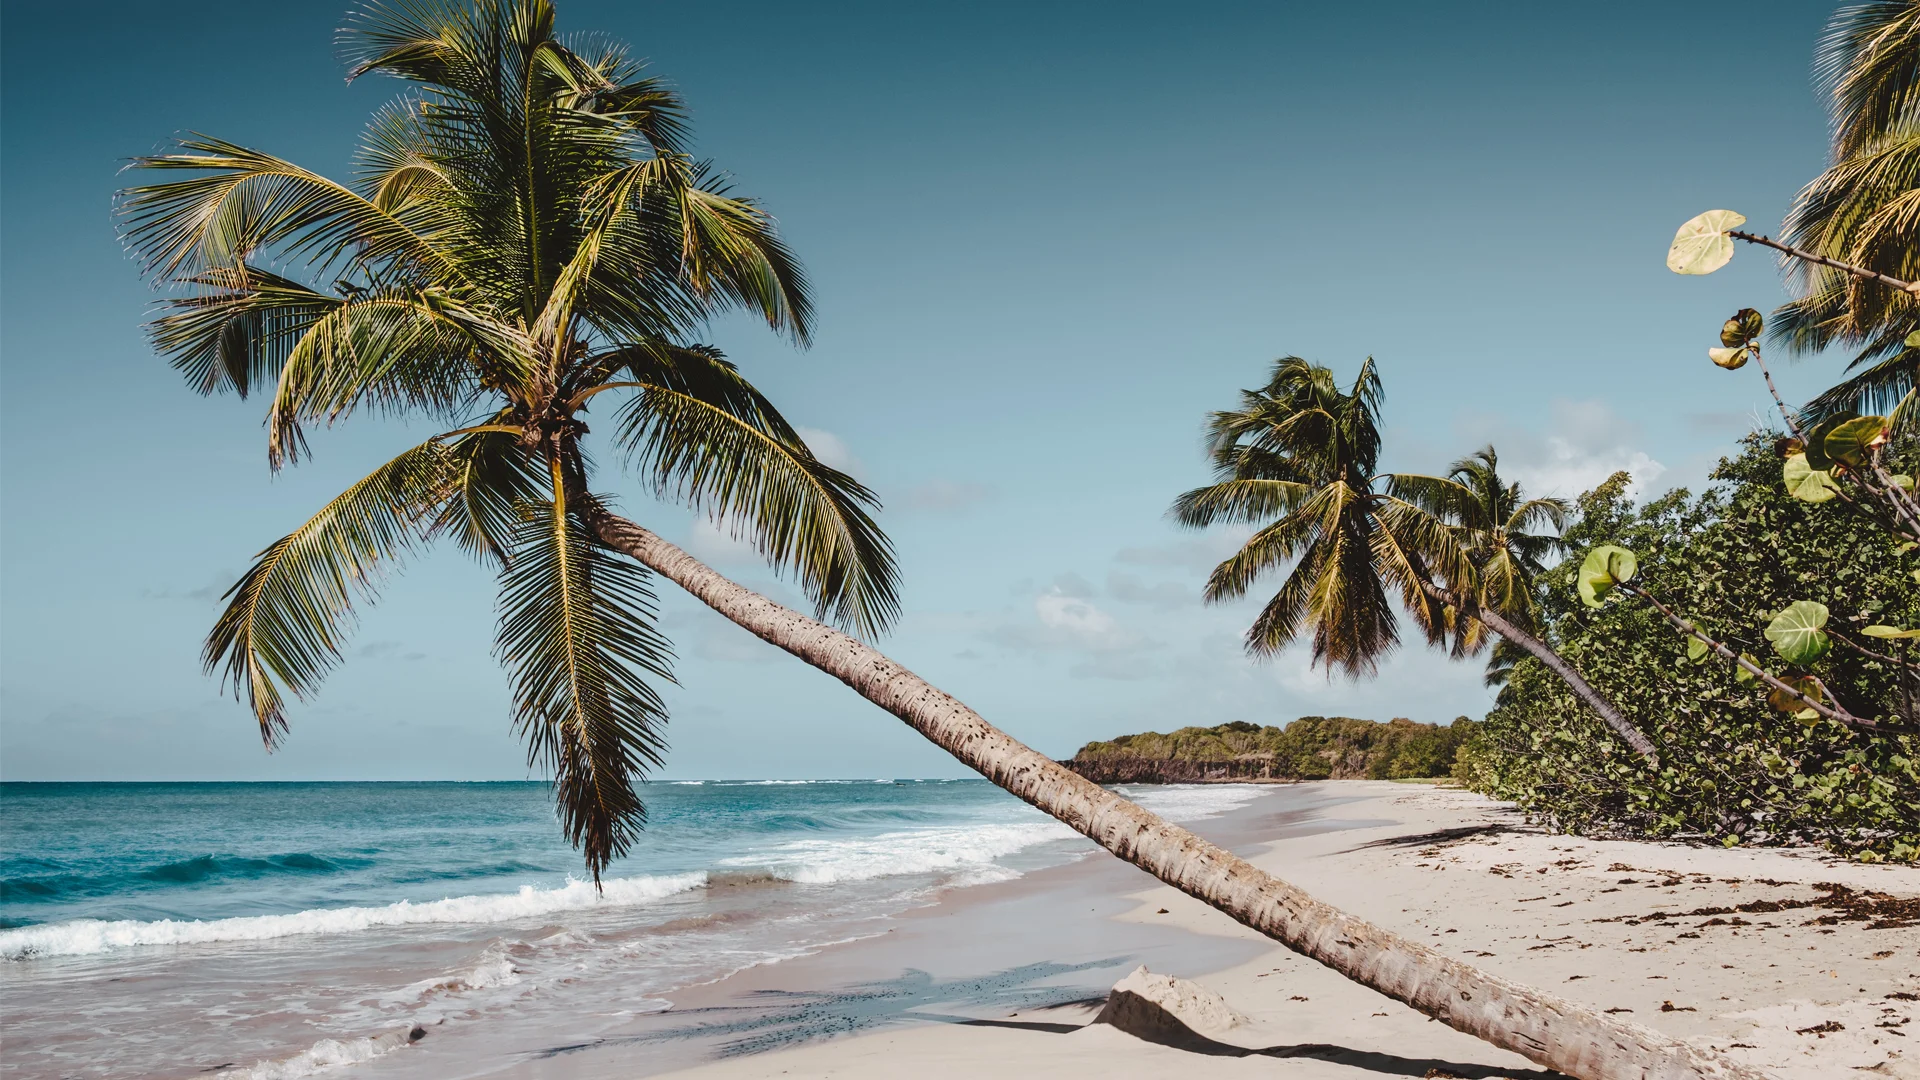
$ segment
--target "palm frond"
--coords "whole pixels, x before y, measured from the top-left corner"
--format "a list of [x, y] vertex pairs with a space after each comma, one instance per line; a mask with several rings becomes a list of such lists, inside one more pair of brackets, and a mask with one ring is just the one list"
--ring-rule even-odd
[[1920, 349], [1904, 348], [1898, 353], [1869, 366], [1822, 393], [1805, 407], [1811, 417], [1822, 418], [1847, 411], [1868, 415], [1888, 415], [1901, 410], [1915, 394], [1916, 372], [1920, 370]]
[[151, 273], [163, 278], [190, 277], [216, 268], [234, 266], [266, 248], [321, 266], [379, 267], [388, 264], [410, 264], [443, 276], [459, 272], [445, 254], [393, 216], [346, 187], [271, 155], [203, 135], [180, 139], [181, 152], [134, 159], [136, 167], [158, 170], [191, 170], [199, 175], [176, 181], [133, 187], [122, 191], [119, 206], [125, 240]]
[[1920, 123], [1920, 5], [1910, 0], [1870, 0], [1839, 9], [1829, 22], [1817, 48], [1815, 64], [1816, 84], [1832, 98], [1835, 157], [1850, 156], [1892, 129]]
[[479, 389], [479, 378], [492, 366], [470, 328], [406, 288], [363, 293], [339, 303], [306, 326], [281, 363], [268, 419], [270, 460], [277, 466], [296, 457], [303, 443], [300, 431], [303, 422], [340, 420], [366, 404], [386, 412], [427, 411], [444, 418], [472, 403]]
[[456, 436], [446, 441], [449, 475], [447, 496], [428, 531], [430, 535], [450, 534], [464, 551], [478, 558], [489, 559], [502, 569], [508, 565], [516, 531], [542, 500], [546, 478], [538, 473], [515, 433], [509, 430], [486, 430]]
[[319, 292], [256, 266], [243, 263], [212, 268], [183, 280], [196, 292], [162, 301], [165, 313], [147, 326], [154, 348], [186, 375], [190, 384], [203, 395], [232, 390], [244, 399], [256, 383], [275, 381], [290, 352], [313, 325], [348, 301], [344, 298]]
[[729, 364], [710, 351], [661, 348], [628, 350], [628, 374], [635, 374], [636, 394], [623, 410], [617, 439], [660, 491], [718, 519], [742, 522], [751, 530], [756, 548], [779, 570], [791, 570], [821, 615], [870, 637], [883, 631], [899, 613], [897, 573], [891, 546], [868, 512], [879, 505], [872, 492], [849, 476], [819, 461], [772, 405]]
[[225, 595], [226, 607], [206, 641], [202, 656], [209, 673], [224, 668], [224, 680], [250, 705], [270, 749], [286, 729], [283, 690], [304, 698], [338, 660], [355, 596], [371, 598], [381, 565], [392, 562], [421, 538], [423, 522], [443, 497], [448, 476], [446, 449], [435, 439], [404, 452], [346, 490], [304, 524], [260, 553], [254, 565]]
[[1312, 494], [1313, 488], [1306, 484], [1282, 480], [1245, 479], [1226, 481], [1188, 491], [1178, 497], [1168, 514], [1181, 525], [1198, 528], [1223, 523], [1254, 523], [1291, 513]]
[[1209, 575], [1202, 597], [1209, 603], [1235, 599], [1244, 595], [1262, 575], [1298, 557], [1304, 561], [1317, 535], [1317, 528], [1322, 518], [1322, 506], [1330, 497], [1324, 492], [1317, 493], [1292, 513], [1258, 530], [1235, 552], [1217, 565]]
[[570, 841], [581, 849], [596, 883], [611, 860], [624, 854], [645, 822], [645, 807], [632, 786], [664, 759], [666, 708], [648, 679], [672, 682], [670, 646], [654, 627], [655, 601], [647, 570], [599, 545], [583, 516], [561, 491], [559, 498], [536, 506], [515, 531], [502, 583], [498, 652], [513, 674], [517, 729], [529, 746], [530, 763], [552, 773], [563, 827]]

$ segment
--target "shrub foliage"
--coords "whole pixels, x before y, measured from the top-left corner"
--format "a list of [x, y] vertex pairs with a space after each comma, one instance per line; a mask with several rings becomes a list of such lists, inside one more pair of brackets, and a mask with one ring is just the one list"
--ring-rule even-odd
[[[1818, 842], [1868, 860], [1920, 858], [1920, 739], [1901, 712], [1911, 712], [1897, 667], [1847, 648], [1833, 648], [1810, 667], [1851, 713], [1907, 729], [1873, 733], [1823, 719], [1800, 719], [1768, 706], [1766, 688], [1720, 658], [1690, 654], [1687, 640], [1642, 603], [1611, 602], [1592, 610], [1577, 597], [1578, 556], [1543, 577], [1542, 622], [1555, 647], [1655, 738], [1663, 759], [1657, 775], [1577, 701], [1565, 685], [1530, 658], [1517, 662], [1494, 708], [1455, 764], [1455, 776], [1476, 790], [1516, 801], [1541, 820], [1568, 831], [1718, 839], [1722, 842]], [[1786, 670], [1763, 633], [1770, 619], [1798, 600], [1825, 604], [1840, 635], [1890, 653], [1907, 645], [1860, 637], [1859, 630], [1872, 624], [1920, 625], [1919, 554], [1878, 524], [1839, 505], [1797, 501], [1783, 487], [1781, 460], [1770, 439], [1754, 435], [1739, 456], [1722, 461], [1710, 490], [1696, 497], [1682, 489], [1637, 507], [1627, 495], [1628, 476], [1621, 472], [1584, 496], [1566, 538], [1576, 554], [1602, 544], [1619, 544], [1639, 555], [1637, 584], [1733, 648], [1783, 676]]]
[[1167, 734], [1149, 732], [1086, 744], [1066, 765], [1102, 783], [1163, 782], [1239, 779], [1309, 780], [1328, 779], [1392, 779], [1449, 775], [1459, 747], [1467, 741], [1478, 723], [1462, 716], [1449, 727], [1397, 719], [1384, 723], [1340, 717], [1308, 716], [1280, 728], [1237, 721], [1209, 728], [1186, 727]]

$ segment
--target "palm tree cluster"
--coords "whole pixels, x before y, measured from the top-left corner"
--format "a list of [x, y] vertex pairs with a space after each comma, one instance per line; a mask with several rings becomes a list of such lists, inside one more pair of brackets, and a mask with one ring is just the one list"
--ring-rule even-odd
[[[1830, 100], [1833, 138], [1831, 165], [1800, 192], [1784, 225], [1785, 238], [1792, 246], [1905, 281], [1920, 280], [1920, 0], [1873, 0], [1836, 11], [1819, 46], [1815, 66], [1817, 83]], [[1892, 417], [1897, 430], [1908, 429], [1913, 418], [1920, 350], [1906, 341], [1920, 326], [1920, 302], [1911, 294], [1842, 270], [1789, 259], [1799, 297], [1777, 311], [1772, 332], [1793, 351], [1809, 353], [1836, 346], [1856, 350], [1849, 378], [1817, 397], [1808, 408], [1817, 418], [1849, 410]]]
[[603, 539], [612, 518], [584, 446], [591, 409], [606, 411], [605, 443], [659, 494], [744, 527], [772, 565], [791, 573], [822, 615], [870, 636], [897, 614], [895, 564], [869, 489], [820, 461], [782, 415], [720, 352], [695, 340], [710, 315], [740, 309], [804, 344], [813, 319], [805, 277], [766, 213], [689, 152], [682, 102], [615, 44], [563, 44], [547, 0], [404, 1], [361, 8], [340, 37], [354, 77], [379, 73], [408, 83], [409, 91], [375, 116], [360, 146], [356, 181], [341, 184], [269, 154], [198, 134], [136, 166], [173, 177], [122, 192], [123, 235], [150, 275], [174, 292], [151, 327], [153, 342], [200, 392], [266, 397], [268, 458], [276, 469], [303, 457], [309, 428], [357, 413], [426, 415], [446, 430], [398, 454], [264, 550], [231, 591], [203, 654], [249, 704], [269, 748], [286, 732], [286, 697], [307, 697], [339, 658], [355, 600], [368, 598], [383, 567], [442, 536], [499, 570], [498, 655], [512, 673], [516, 725], [534, 764], [552, 773], [564, 828], [595, 876], [629, 847], [646, 814], [633, 783], [662, 759], [667, 712], [657, 688], [671, 679], [671, 646], [656, 622], [652, 574]]
[[[1652, 742], [1552, 649], [1537, 630], [1537, 579], [1558, 550], [1568, 505], [1557, 498], [1525, 498], [1518, 484], [1504, 480], [1491, 446], [1454, 463], [1446, 476], [1379, 472], [1381, 380], [1371, 358], [1344, 391], [1327, 367], [1290, 356], [1276, 361], [1267, 384], [1241, 392], [1240, 408], [1213, 413], [1208, 422], [1208, 453], [1216, 482], [1179, 495], [1170, 513], [1178, 523], [1197, 528], [1229, 523], [1259, 526], [1250, 538], [1211, 573], [1204, 594], [1209, 603], [1242, 597], [1267, 573], [1291, 568], [1246, 633], [1248, 651], [1267, 657], [1310, 634], [1312, 661], [1354, 676], [1369, 674], [1400, 639], [1395, 598], [1431, 645], [1449, 647], [1457, 657], [1480, 652], [1494, 636], [1534, 657], [1565, 681], [1624, 740], [1647, 759], [1658, 760]], [[1490, 676], [1512, 661], [1511, 649], [1500, 649]]]

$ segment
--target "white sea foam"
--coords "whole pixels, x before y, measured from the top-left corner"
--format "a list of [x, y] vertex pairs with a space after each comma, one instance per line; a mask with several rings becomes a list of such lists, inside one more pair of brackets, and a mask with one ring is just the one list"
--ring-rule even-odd
[[1117, 792], [1141, 806], [1171, 821], [1188, 822], [1217, 816], [1232, 811], [1272, 791], [1270, 786], [1247, 784], [1193, 784], [1189, 785], [1132, 785], [1115, 788]]
[[0, 931], [0, 958], [15, 960], [38, 956], [94, 954], [127, 947], [263, 940], [303, 935], [350, 933], [375, 927], [441, 923], [495, 923], [565, 911], [643, 904], [705, 885], [705, 873], [608, 879], [601, 893], [590, 882], [570, 879], [565, 886], [547, 889], [524, 885], [517, 893], [454, 897], [416, 904], [404, 901], [384, 906], [318, 909], [289, 914], [188, 921], [79, 920]]
[[521, 972], [515, 965], [511, 950], [520, 942], [496, 942], [482, 952], [480, 962], [464, 973], [422, 980], [410, 985], [394, 995], [389, 995], [389, 999], [422, 999], [441, 994], [454, 994], [468, 991], [515, 985], [521, 981]]
[[261, 1061], [249, 1068], [220, 1073], [224, 1077], [232, 1077], [241, 1080], [298, 1080], [332, 1068], [363, 1063], [410, 1045], [408, 1028], [373, 1037], [341, 1040], [324, 1039], [292, 1058], [276, 1061]]
[[785, 880], [813, 884], [866, 880], [902, 874], [965, 872], [969, 881], [996, 880], [1012, 874], [995, 867], [995, 860], [1040, 843], [1075, 837], [1074, 831], [1055, 821], [1032, 822], [896, 831], [859, 838], [794, 840], [753, 855], [722, 860], [721, 865], [760, 867]]

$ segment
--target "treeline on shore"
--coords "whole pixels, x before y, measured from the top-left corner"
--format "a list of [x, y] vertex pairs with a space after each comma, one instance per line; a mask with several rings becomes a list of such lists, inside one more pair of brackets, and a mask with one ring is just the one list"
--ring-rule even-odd
[[1261, 726], [1239, 720], [1211, 727], [1185, 727], [1167, 734], [1148, 732], [1088, 743], [1063, 764], [1097, 783], [1162, 783], [1246, 780], [1291, 781], [1330, 779], [1389, 779], [1451, 775], [1458, 750], [1472, 737], [1478, 723], [1464, 716], [1445, 726], [1397, 718], [1384, 723], [1352, 718], [1307, 716], [1282, 726]]

